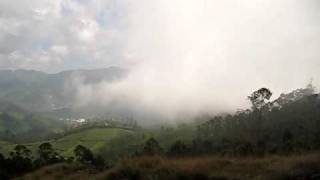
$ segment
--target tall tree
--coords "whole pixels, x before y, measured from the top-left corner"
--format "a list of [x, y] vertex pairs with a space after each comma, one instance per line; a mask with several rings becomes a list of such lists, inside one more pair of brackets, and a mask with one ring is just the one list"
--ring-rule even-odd
[[39, 157], [40, 158], [35, 161], [36, 165], [40, 166], [44, 165], [51, 164], [63, 161], [65, 159], [61, 156], [55, 151], [50, 143], [44, 143], [40, 145], [38, 151]]
[[93, 153], [89, 149], [84, 146], [80, 145], [79, 145], [74, 149], [74, 153], [76, 157], [76, 160], [82, 163], [88, 164], [92, 164], [94, 161], [94, 157]]
[[260, 109], [267, 103], [266, 101], [270, 99], [272, 95], [272, 93], [269, 89], [265, 88], [260, 88], [259, 90], [255, 91], [249, 96], [248, 97], [248, 98], [250, 101], [252, 105], [253, 110]]
[[25, 146], [21, 145], [17, 145], [11, 153], [10, 151], [10, 158], [8, 162], [8, 164], [10, 167], [9, 172], [14, 174], [18, 174], [23, 173], [27, 171], [32, 169], [32, 161], [30, 155], [31, 155], [31, 151]]

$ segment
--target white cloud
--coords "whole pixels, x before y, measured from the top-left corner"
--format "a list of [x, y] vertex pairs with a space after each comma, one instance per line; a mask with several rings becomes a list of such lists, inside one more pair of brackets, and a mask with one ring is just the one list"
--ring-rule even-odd
[[[316, 1], [285, 0], [281, 1], [271, 0], [247, 0], [241, 1], [229, 0], [225, 1], [211, 0], [140, 0], [132, 2], [128, 0], [126, 5], [128, 16], [126, 55], [130, 63], [135, 64], [130, 75], [125, 81], [110, 85], [103, 86], [105, 94], [110, 98], [125, 100], [132, 110], [139, 114], [139, 108], [154, 113], [166, 114], [166, 117], [174, 118], [181, 115], [195, 114], [201, 111], [217, 112], [235, 110], [239, 108], [248, 107], [247, 95], [258, 88], [265, 86], [271, 89], [276, 97], [281, 92], [287, 92], [293, 89], [303, 87], [314, 77], [316, 85], [320, 88], [320, 57], [319, 53], [320, 47], [320, 24], [317, 20], [320, 14], [317, 9], [320, 4]], [[104, 93], [86, 93], [99, 97]], [[96, 101], [95, 97], [86, 98]]]
[[61, 45], [55, 45], [51, 47], [51, 51], [52, 51], [58, 55], [64, 56], [68, 54], [69, 52], [69, 50], [67, 46]]
[[[97, 17], [104, 11], [117, 11], [113, 6], [113, 0], [84, 2], [73, 0], [57, 0], [53, 1], [49, 0], [31, 0], [27, 3], [16, 0], [5, 0], [0, 2], [0, 53], [2, 56], [0, 69], [11, 68], [28, 68], [45, 71], [53, 72], [71, 68], [86, 68], [86, 61], [91, 63], [90, 68], [98, 67], [102, 65], [107, 67], [111, 64], [116, 64], [121, 56], [123, 43], [118, 36], [113, 36], [115, 31], [120, 31], [115, 25], [108, 27], [102, 27]], [[24, 55], [25, 60], [15, 60], [13, 64], [9, 59], [10, 54], [17, 51]], [[107, 16], [100, 20], [112, 21], [113, 16]], [[31, 58], [34, 65], [28, 63]], [[102, 40], [109, 43], [101, 43]], [[103, 60], [108, 58], [108, 62]]]

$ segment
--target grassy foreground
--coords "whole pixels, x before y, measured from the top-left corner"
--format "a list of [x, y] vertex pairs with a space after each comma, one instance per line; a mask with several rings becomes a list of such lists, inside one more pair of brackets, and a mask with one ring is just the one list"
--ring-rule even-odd
[[235, 158], [211, 156], [174, 158], [166, 158], [157, 156], [149, 157], [140, 157], [123, 159], [111, 169], [99, 172], [88, 169], [76, 164], [58, 164], [42, 168], [34, 172], [28, 174], [18, 179], [24, 180], [43, 179], [53, 180], [58, 179], [98, 179], [108, 179], [115, 180], [122, 179], [163, 180], [188, 179], [193, 180], [210, 179], [214, 180], [221, 179], [245, 180], [246, 179], [262, 180], [304, 179], [320, 179], [320, 153], [312, 153], [304, 155], [276, 156], [260, 157], [262, 158], [247, 157]]

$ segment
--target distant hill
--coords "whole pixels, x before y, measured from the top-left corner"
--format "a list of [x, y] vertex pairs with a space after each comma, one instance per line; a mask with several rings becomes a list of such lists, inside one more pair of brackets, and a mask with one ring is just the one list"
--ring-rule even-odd
[[111, 68], [87, 70], [78, 70], [66, 71], [54, 74], [49, 74], [37, 71], [29, 70], [0, 70], [0, 140], [4, 140], [14, 142], [20, 142], [34, 140], [38, 141], [58, 132], [61, 132], [65, 127], [65, 122], [57, 120], [59, 118], [81, 116], [79, 111], [73, 109], [73, 104], [78, 87], [72, 83], [81, 81], [82, 84], [93, 84], [105, 81], [110, 82], [118, 80], [126, 76], [127, 70], [116, 67], [109, 67]]
[[46, 115], [59, 116], [68, 116], [72, 115], [72, 104], [75, 99], [76, 86], [73, 85], [74, 82], [80, 81], [84, 84], [92, 84], [104, 81], [110, 82], [122, 79], [127, 75], [127, 70], [116, 67], [108, 67], [110, 68], [87, 70], [76, 70], [66, 71], [54, 74], [49, 74], [31, 70], [0, 70], [0, 101], [7, 102], [31, 112], [39, 112]]
[[37, 141], [45, 138], [51, 135], [62, 131], [65, 127], [65, 123], [61, 121], [49, 118], [33, 113], [27, 111], [17, 106], [5, 101], [0, 101], [0, 140], [4, 140], [12, 142], [33, 141]]

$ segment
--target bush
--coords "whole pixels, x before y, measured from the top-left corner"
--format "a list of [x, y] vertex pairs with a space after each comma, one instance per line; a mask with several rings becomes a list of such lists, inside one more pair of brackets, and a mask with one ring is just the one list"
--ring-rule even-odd
[[163, 151], [157, 140], [153, 138], [151, 138], [147, 140], [144, 146], [143, 150], [143, 154], [146, 155], [153, 155], [162, 154]]

